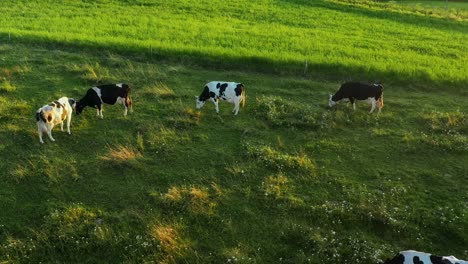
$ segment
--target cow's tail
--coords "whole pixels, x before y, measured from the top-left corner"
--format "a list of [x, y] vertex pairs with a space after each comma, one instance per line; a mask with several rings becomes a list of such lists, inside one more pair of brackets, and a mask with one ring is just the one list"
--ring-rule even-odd
[[241, 95], [242, 99], [242, 105], [243, 109], [245, 106], [246, 96], [245, 87], [243, 85], [242, 89], [243, 87]]
[[383, 90], [380, 98], [379, 100], [380, 102], [380, 108], [383, 108], [384, 106], [384, 95]]

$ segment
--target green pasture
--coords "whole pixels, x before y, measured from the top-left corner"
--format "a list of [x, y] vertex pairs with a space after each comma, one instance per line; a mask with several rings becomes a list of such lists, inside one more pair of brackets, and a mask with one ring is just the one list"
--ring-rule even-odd
[[398, 3], [411, 6], [416, 7], [420, 6], [428, 8], [445, 8], [459, 10], [464, 10], [464, 11], [468, 10], [468, 4], [467, 2], [459, 1], [448, 1], [448, 2], [439, 0], [440, 1], [409, 1], [403, 0], [405, 1], [399, 1]]
[[[378, 263], [402, 250], [411, 249], [468, 259], [468, 185], [467, 23], [465, 17], [423, 13], [391, 4], [361, 1], [155, 1], [145, 0], [111, 1], [6, 1], [0, 4], [0, 159], [0, 263], [370, 263]], [[34, 116], [39, 107], [62, 96], [81, 98], [92, 85], [117, 82], [131, 83], [135, 111], [124, 118], [122, 105], [104, 106], [104, 119], [97, 118], [95, 109], [86, 108], [81, 116], [72, 116], [72, 136], [55, 128], [53, 132], [56, 142], [39, 143]], [[330, 110], [327, 105], [328, 95], [336, 91], [342, 82], [352, 80], [383, 81], [385, 104], [381, 114], [368, 114], [369, 106], [359, 101], [355, 112], [345, 102]], [[195, 109], [195, 95], [199, 95], [205, 83], [212, 80], [238, 81], [246, 85], [247, 104], [235, 117], [231, 112], [233, 105], [221, 102], [219, 115], [210, 102], [200, 110]]]
[[[18, 1], [6, 0], [1, 3], [0, 31], [3, 41], [10, 40], [15, 42], [42, 43], [93, 48], [103, 46], [116, 52], [137, 53], [150, 57], [186, 64], [194, 64], [227, 69], [233, 68], [261, 72], [296, 73], [307, 72], [317, 78], [324, 77], [341, 80], [356, 78], [386, 82], [417, 83], [422, 86], [428, 83], [437, 88], [448, 86], [467, 87], [466, 75], [468, 32], [467, 16], [453, 18], [425, 15], [399, 12], [390, 4], [370, 4], [365, 6], [350, 4], [346, 0], [320, 1], [293, 0], [225, 1], [194, 1], [190, 0], [172, 1], [78, 1], [66, 0], [57, 5], [55, 1]], [[368, 1], [356, 1], [364, 4]]]

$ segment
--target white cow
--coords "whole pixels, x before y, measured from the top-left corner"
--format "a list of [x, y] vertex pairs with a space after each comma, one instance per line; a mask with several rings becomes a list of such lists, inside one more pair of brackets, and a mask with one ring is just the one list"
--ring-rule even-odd
[[217, 81], [213, 81], [206, 84], [204, 90], [200, 96], [195, 96], [196, 100], [196, 108], [198, 109], [202, 108], [206, 101], [210, 100], [214, 103], [216, 112], [219, 113], [218, 100], [220, 99], [226, 101], [235, 105], [233, 111], [237, 116], [239, 109], [241, 101], [244, 108], [246, 96], [245, 93], [245, 88], [242, 83], [228, 82]]

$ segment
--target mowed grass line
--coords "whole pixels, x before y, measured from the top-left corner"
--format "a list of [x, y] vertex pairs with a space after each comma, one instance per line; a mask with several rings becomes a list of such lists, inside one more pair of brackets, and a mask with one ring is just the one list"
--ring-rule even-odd
[[91, 3], [71, 1], [52, 5], [41, 13], [37, 13], [47, 2], [16, 1], [6, 2], [1, 7], [3, 13], [8, 14], [0, 18], [2, 39], [30, 43], [47, 43], [54, 42], [58, 45], [84, 46], [122, 52], [131, 52], [168, 60], [228, 69], [246, 69], [266, 72], [270, 71], [304, 73], [311, 76], [344, 79], [355, 78], [388, 82], [412, 82], [424, 87], [430, 84], [439, 88], [454, 87], [463, 92], [461, 88], [466, 86], [467, 52], [465, 44], [468, 40], [465, 20], [460, 21], [422, 16], [414, 14], [382, 9], [375, 6], [365, 7], [346, 6], [336, 2], [322, 1], [309, 2], [301, 1], [265, 1], [227, 3], [223, 1], [180, 1], [168, 3], [163, 1], [115, 2], [99, 2]]
[[[208, 262], [278, 262], [345, 263], [350, 260], [361, 263], [375, 263], [407, 248], [466, 258], [467, 200], [467, 111], [466, 98], [444, 90], [422, 93], [409, 86], [385, 86], [385, 107], [380, 115], [368, 115], [368, 105], [359, 102], [355, 113], [345, 103], [332, 110], [327, 108], [328, 94], [339, 88], [340, 82], [324, 82], [295, 77], [188, 67], [180, 64], [157, 65], [112, 53], [98, 55], [74, 50], [50, 50], [27, 45], [2, 45], [0, 49], [6, 53], [3, 68], [13, 72], [7, 79], [17, 89], [0, 93], [0, 139], [2, 143], [0, 170], [5, 172], [0, 179], [0, 260], [15, 262]], [[82, 115], [73, 117], [71, 137], [57, 128], [53, 131], [56, 141], [39, 144], [33, 115], [38, 107], [63, 95], [78, 98], [98, 79], [102, 82], [131, 82], [135, 112], [124, 118], [122, 106], [104, 106], [104, 120], [97, 118], [94, 109], [86, 109]], [[216, 114], [212, 104], [208, 104], [200, 111], [195, 110], [194, 95], [198, 95], [208, 80], [230, 80], [243, 82], [247, 89], [247, 103], [237, 116], [232, 115], [230, 104], [220, 104], [220, 114]]]

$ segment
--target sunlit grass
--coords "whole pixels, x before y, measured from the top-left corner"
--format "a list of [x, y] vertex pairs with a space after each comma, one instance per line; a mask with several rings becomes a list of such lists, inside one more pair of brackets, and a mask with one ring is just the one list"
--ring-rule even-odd
[[[459, 87], [465, 85], [467, 28], [465, 19], [461, 22], [424, 19], [402, 9], [394, 10], [387, 5], [364, 1], [361, 6], [353, 1], [351, 5], [364, 10], [354, 9], [349, 13], [346, 6], [327, 1], [284, 1], [280, 2], [266, 0], [258, 2], [244, 1], [229, 3], [222, 1], [207, 2], [179, 1], [170, 3], [162, 1], [143, 1], [136, 3], [112, 2], [97, 4], [68, 2], [48, 7], [47, 12], [35, 13], [45, 5], [40, 2], [6, 1], [0, 10], [5, 14], [0, 20], [2, 25], [0, 32], [12, 35], [14, 40], [25, 42], [52, 41], [69, 45], [82, 45], [120, 51], [132, 51], [137, 53], [197, 64], [230, 67], [256, 69], [261, 68], [279, 71], [312, 74], [320, 73], [340, 79], [355, 78], [367, 78], [386, 82], [395, 81], [419, 81], [452, 84]], [[86, 79], [98, 81], [107, 77], [106, 71], [101, 71], [93, 65], [89, 65], [84, 75]], [[403, 20], [387, 18], [380, 10], [392, 11]], [[224, 10], [224, 16], [218, 16], [211, 10]], [[117, 13], [128, 18], [124, 24]]]
[[[468, 160], [466, 85], [466, 22], [460, 18], [448, 18], [373, 1], [275, 1], [123, 1], [65, 2], [61, 5], [47, 1], [7, 1], [0, 8], [4, 14], [0, 19], [1, 58], [0, 77], [16, 88], [10, 91], [0, 91], [0, 187], [0, 262], [15, 263], [332, 263], [374, 264], [407, 247], [467, 259], [466, 176]], [[72, 118], [72, 136], [55, 129], [56, 142], [38, 143], [35, 112], [39, 107], [64, 95], [79, 98], [96, 82], [130, 82], [136, 111], [123, 118], [121, 106], [105, 106], [105, 119], [96, 118], [94, 108]], [[356, 112], [346, 103], [330, 109], [327, 105], [328, 94], [334, 92], [345, 79], [373, 80], [381, 78], [385, 83], [386, 104], [381, 114], [368, 114], [369, 106], [358, 102]], [[195, 109], [194, 97], [208, 80], [236, 80], [246, 84], [249, 97], [245, 108], [236, 117], [224, 103], [216, 114], [211, 103], [200, 110]]]

